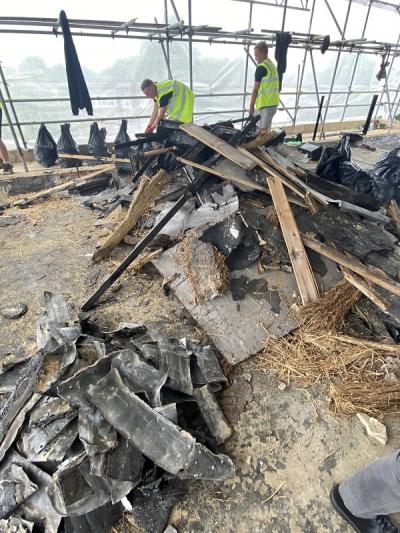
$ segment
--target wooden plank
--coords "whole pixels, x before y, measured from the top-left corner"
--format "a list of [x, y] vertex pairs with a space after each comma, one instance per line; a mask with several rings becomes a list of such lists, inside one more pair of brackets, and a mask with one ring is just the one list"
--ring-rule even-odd
[[256, 164], [257, 165], [269, 175], [271, 175], [279, 179], [290, 189], [303, 199], [305, 198], [305, 193], [301, 189], [286, 178], [284, 173], [279, 173], [272, 168], [259, 158], [252, 153], [248, 151], [245, 148], [241, 147], [239, 149], [244, 153], [248, 154], [249, 157], [253, 159]]
[[210, 167], [185, 159], [181, 157], [177, 157], [177, 160], [183, 163], [215, 175], [229, 181], [257, 190], [270, 194], [270, 192], [267, 187], [261, 185], [251, 180], [227, 174], [212, 167]]
[[319, 298], [319, 291], [311, 268], [308, 259], [297, 225], [289, 204], [282, 182], [279, 177], [269, 176], [267, 181], [278, 217], [291, 262], [303, 305], [311, 303], [315, 301]]
[[400, 235], [400, 210], [398, 204], [396, 200], [392, 199], [388, 207], [388, 212], [394, 223], [397, 231]]
[[153, 177], [149, 178], [143, 174], [139, 187], [134, 194], [129, 208], [127, 214], [112, 234], [107, 237], [100, 247], [94, 254], [92, 258], [93, 262], [98, 262], [108, 256], [117, 245], [122, 241], [129, 231], [135, 227], [144, 213], [149, 209], [155, 198], [165, 186], [169, 178], [168, 174], [163, 170], [159, 170]]
[[272, 130], [272, 131], [260, 136], [258, 136], [254, 139], [253, 140], [248, 142], [241, 145], [241, 147], [248, 149], [249, 149], [265, 145], [266, 143], [275, 139], [282, 133], [282, 130]]
[[181, 124], [180, 129], [181, 129], [190, 135], [203, 143], [233, 162], [246, 171], [252, 170], [256, 165], [252, 159], [248, 157], [248, 155], [242, 153], [236, 148], [230, 145], [224, 141], [203, 128], [193, 123]]
[[343, 273], [345, 279], [355, 287], [374, 303], [380, 309], [384, 312], [387, 313], [391, 305], [391, 303], [382, 296], [374, 289], [370, 283], [360, 276], [342, 265], [341, 269]]
[[[258, 190], [267, 194], [271, 195], [271, 194], [268, 188], [259, 184], [255, 182], [229, 172], [221, 171], [216, 168], [207, 166], [185, 159], [181, 157], [177, 157], [177, 160], [183, 163], [215, 175], [219, 177], [235, 184], [243, 186], [254, 190]], [[306, 207], [306, 204], [302, 200], [292, 197], [288, 197], [289, 202], [302, 207]], [[237, 169], [242, 172], [243, 171], [236, 166]]]
[[28, 201], [36, 200], [47, 196], [52, 193], [61, 191], [67, 189], [71, 186], [79, 183], [83, 183], [88, 180], [105, 172], [113, 170], [114, 166], [112, 165], [102, 165], [102, 168], [82, 177], [73, 179], [51, 188], [27, 195], [23, 198], [11, 204], [13, 206], [23, 205]]
[[[309, 186], [302, 180], [295, 175], [291, 173], [285, 168], [268, 153], [258, 147], [257, 149], [254, 149], [252, 155], [260, 161], [259, 165], [267, 171], [267, 167], [271, 173], [272, 169], [279, 173], [278, 175], [282, 174], [288, 179], [307, 193], [307, 192], [311, 195], [323, 205], [328, 205], [330, 199], [321, 193]], [[261, 166], [263, 163], [265, 167]]]
[[[59, 154], [58, 157], [60, 159], [72, 159], [86, 161], [103, 161], [109, 163], [113, 162], [118, 163], [130, 163], [130, 158], [105, 157], [99, 157], [87, 155], [75, 154]], [[141, 156], [145, 157], [145, 158], [158, 156], [175, 149], [175, 147], [171, 148], [165, 148], [154, 150], [146, 151], [141, 153]]]
[[302, 234], [301, 236], [305, 246], [336, 262], [340, 265], [346, 267], [350, 270], [392, 293], [400, 296], [400, 283], [399, 283], [391, 278], [383, 271], [376, 267], [364, 264], [355, 257], [348, 253], [345, 254], [341, 251], [328, 246], [312, 238], [306, 236]]

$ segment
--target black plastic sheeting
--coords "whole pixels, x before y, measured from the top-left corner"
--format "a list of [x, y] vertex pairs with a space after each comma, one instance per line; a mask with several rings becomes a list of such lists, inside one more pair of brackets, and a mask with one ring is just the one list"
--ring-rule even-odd
[[316, 169], [317, 174], [322, 178], [333, 182], [341, 184], [360, 194], [369, 193], [373, 196], [379, 205], [383, 205], [393, 199], [400, 201], [400, 195], [399, 189], [400, 181], [400, 148], [396, 148], [381, 157], [371, 170], [367, 171], [351, 160], [351, 149], [350, 147], [351, 135], [344, 135], [336, 148], [330, 147], [325, 148]]
[[37, 139], [34, 148], [34, 155], [35, 159], [41, 166], [46, 167], [50, 167], [54, 165], [57, 159], [57, 146], [55, 141], [50, 133], [44, 124], [41, 124], [38, 133]]
[[382, 203], [385, 203], [393, 199], [400, 202], [400, 193], [399, 189], [400, 181], [400, 148], [395, 148], [387, 154], [383, 155], [374, 166], [371, 172], [372, 180], [372, 186], [375, 197]]
[[93, 122], [90, 127], [90, 131], [88, 143], [88, 149], [89, 155], [95, 156], [100, 158], [103, 157], [107, 157], [111, 156], [111, 152], [108, 149], [105, 140], [105, 136], [99, 128], [97, 122]]
[[[61, 125], [61, 134], [59, 139], [57, 143], [57, 154], [67, 154], [78, 155], [79, 153], [78, 145], [74, 140], [71, 134], [70, 129], [70, 124], [66, 123]], [[83, 165], [81, 160], [61, 158], [60, 161], [60, 166], [63, 168], [71, 168]]]

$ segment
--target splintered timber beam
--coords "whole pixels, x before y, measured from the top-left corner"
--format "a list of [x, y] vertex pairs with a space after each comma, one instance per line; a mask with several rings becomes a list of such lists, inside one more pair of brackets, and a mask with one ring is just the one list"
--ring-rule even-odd
[[59, 185], [34, 193], [25, 196], [21, 199], [13, 203], [12, 206], [17, 206], [22, 205], [28, 202], [46, 197], [56, 192], [62, 191], [67, 189], [75, 185], [80, 184], [97, 176], [106, 172], [110, 172], [115, 167], [112, 165], [101, 165], [102, 168], [96, 170], [96, 171], [79, 178], [70, 180]]
[[177, 157], [178, 161], [193, 167], [215, 175], [224, 179], [240, 185], [248, 187], [270, 194], [268, 188], [253, 181], [231, 175], [220, 171], [212, 167], [210, 167], [185, 159], [181, 157]]
[[373, 288], [372, 284], [354, 272], [343, 266], [341, 268], [344, 278], [355, 287], [375, 304], [380, 309], [384, 312], [387, 313], [391, 306], [390, 302], [383, 297]]
[[376, 267], [364, 264], [355, 257], [348, 253], [345, 254], [342, 252], [305, 235], [301, 235], [304, 245], [313, 250], [347, 268], [353, 272], [396, 295], [400, 296], [400, 283], [399, 283], [391, 278], [383, 271]]
[[301, 299], [304, 305], [316, 301], [319, 297], [319, 293], [317, 285], [295, 220], [286, 195], [282, 182], [278, 177], [272, 176], [268, 176], [267, 180], [277, 214], [293, 268]]
[[[63, 153], [58, 155], [58, 159], [72, 159], [86, 161], [103, 161], [109, 163], [113, 162], [118, 163], [130, 163], [130, 158], [105, 157], [98, 157], [89, 155], [73, 154], [66, 154]], [[141, 152], [141, 157], [148, 158], [157, 156], [175, 150], [175, 146], [170, 148], [165, 148], [147, 151]]]
[[131, 204], [125, 217], [111, 235], [106, 239], [98, 250], [94, 254], [92, 258], [93, 262], [98, 262], [108, 256], [112, 251], [124, 238], [129, 231], [134, 228], [142, 216], [150, 206], [154, 199], [166, 183], [168, 179], [168, 175], [164, 170], [160, 170], [152, 177], [142, 176], [140, 184], [132, 199]]
[[256, 165], [254, 161], [245, 154], [239, 152], [238, 149], [201, 127], [193, 123], [187, 123], [180, 126], [181, 129], [193, 137], [214, 150], [228, 159], [232, 161], [244, 170], [248, 171], [253, 169]]

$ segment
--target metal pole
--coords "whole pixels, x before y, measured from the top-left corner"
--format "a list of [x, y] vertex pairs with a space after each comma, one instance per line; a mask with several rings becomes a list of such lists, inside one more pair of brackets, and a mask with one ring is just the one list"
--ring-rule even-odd
[[[332, 94], [337, 71], [341, 55], [342, 49], [343, 48], [339, 48], [333, 74], [329, 92], [325, 109], [324, 115], [321, 126], [320, 140], [324, 134], [324, 128], [329, 107]], [[352, 0], [349, 0], [349, 3], [344, 24], [343, 29], [341, 34], [341, 38], [344, 39], [345, 33], [347, 26], [348, 21], [351, 7], [352, 3]], [[328, 0], [324, 0], [332, 14], [333, 15], [332, 11], [329, 4]]]
[[[170, 67], [169, 56], [165, 48], [164, 43], [162, 39], [160, 39], [160, 43], [168, 71], [168, 75], [169, 79], [172, 79], [172, 75]], [[156, 16], [154, 19], [157, 24], [158, 24]], [[161, 32], [160, 35], [161, 37]]]
[[[341, 120], [342, 122], [344, 119], [347, 108], [347, 105], [350, 97], [351, 91], [357, 68], [361, 52], [362, 51], [357, 51], [357, 55], [354, 64], [348, 91], [346, 98], [345, 105], [342, 115]], [[364, 38], [368, 22], [371, 9], [372, 3], [373, 0], [370, 0], [365, 20], [364, 24], [361, 38]]]
[[[248, 72], [249, 58], [250, 54], [249, 52], [251, 43], [248, 43], [245, 48], [246, 56], [245, 69], [244, 82], [243, 97], [242, 108], [245, 109], [246, 107], [246, 102], [247, 84]], [[252, 20], [253, 4], [251, 3], [250, 2], [249, 7], [249, 8], [248, 30], [251, 31]], [[244, 119], [245, 111], [243, 111], [242, 115], [242, 119]]]
[[[299, 104], [301, 90], [305, 67], [307, 56], [308, 51], [308, 47], [306, 47], [304, 54], [301, 74], [298, 86], [296, 97], [294, 114], [293, 121], [293, 125], [295, 125], [296, 121]], [[311, 8], [309, 24], [308, 30], [308, 34], [312, 33], [311, 32], [314, 14], [315, 8], [316, 0], [314, 0]]]
[[4, 74], [0, 61], [0, 75], [5, 91], [7, 97], [14, 117], [14, 120], [16, 124], [23, 144], [24, 148], [27, 148], [27, 144], [22, 131], [14, 105]]
[[285, 0], [284, 3], [284, 7], [282, 21], [281, 31], [283, 32], [285, 27], [286, 16], [287, 8], [287, 0]]
[[317, 81], [315, 67], [313, 55], [313, 50], [310, 50], [310, 57], [312, 69], [313, 79], [314, 80], [315, 92], [317, 98], [317, 102], [319, 106], [320, 104], [320, 98], [319, 94], [318, 83]]
[[388, 91], [389, 79], [392, 69], [395, 57], [396, 57], [395, 52], [400, 41], [400, 33], [396, 44], [396, 48], [393, 54], [391, 62], [388, 71], [387, 76], [384, 82], [384, 85], [381, 92], [379, 102], [376, 109], [374, 118], [376, 119], [380, 106], [381, 106], [384, 93], [387, 93], [389, 102], [388, 107], [389, 105], [389, 117], [391, 121], [392, 113], [390, 102], [390, 99]]
[[166, 51], [168, 70], [169, 74], [169, 78], [172, 79], [172, 77], [170, 67], [170, 45], [169, 40], [168, 19], [168, 0], [164, 0], [164, 11], [165, 19], [166, 31]]
[[192, 4], [191, 0], [188, 0], [188, 37], [189, 59], [189, 71], [190, 89], [193, 90], [193, 54], [192, 31]]
[[369, 108], [367, 117], [362, 131], [363, 135], [366, 135], [368, 131], [373, 113], [378, 97], [378, 95], [374, 95], [371, 102], [370, 108]]
[[322, 109], [324, 101], [324, 96], [322, 96], [320, 101], [319, 106], [317, 117], [313, 134], [312, 140], [314, 141], [316, 137], [317, 132], [320, 119], [322, 111]]
[[3, 96], [1, 89], [0, 90], [0, 103], [2, 104], [2, 108], [6, 117], [7, 122], [10, 128], [15, 144], [23, 165], [26, 172], [28, 171], [28, 168], [25, 161], [23, 151], [19, 143], [9, 112], [5, 102]]

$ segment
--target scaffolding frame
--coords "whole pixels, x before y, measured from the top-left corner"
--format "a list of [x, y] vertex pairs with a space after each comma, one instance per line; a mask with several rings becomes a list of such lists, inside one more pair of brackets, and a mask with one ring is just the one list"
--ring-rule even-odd
[[[319, 110], [321, 96], [325, 97], [321, 123], [320, 138], [323, 138], [329, 108], [342, 108], [341, 122], [350, 107], [368, 108], [370, 104], [348, 103], [352, 94], [377, 94], [372, 90], [352, 90], [361, 54], [369, 54], [385, 57], [389, 64], [387, 75], [381, 90], [375, 112], [375, 119], [383, 105], [388, 107], [389, 120], [391, 129], [400, 105], [400, 81], [395, 89], [390, 87], [391, 76], [395, 60], [400, 54], [400, 33], [396, 43], [368, 40], [365, 36], [372, 7], [388, 9], [388, 3], [398, 15], [400, 10], [390, 3], [379, 0], [349, 0], [343, 27], [339, 23], [333, 7], [333, 0], [231, 0], [249, 5], [248, 23], [245, 29], [234, 32], [224, 30], [220, 27], [205, 25], [192, 25], [192, 5], [194, 0], [187, 0], [188, 25], [184, 23], [173, 0], [163, 0], [163, 23], [154, 18], [154, 23], [138, 22], [136, 17], [126, 21], [69, 19], [72, 36], [93, 38], [134, 39], [158, 41], [166, 64], [169, 78], [173, 77], [171, 63], [170, 42], [188, 42], [188, 53], [189, 85], [193, 90], [193, 43], [213, 43], [237, 45], [242, 47], [245, 55], [243, 92], [225, 92], [196, 95], [196, 98], [232, 96], [242, 96], [242, 109], [226, 109], [196, 112], [194, 116], [240, 113], [245, 120], [249, 68], [249, 61], [255, 63], [249, 48], [257, 41], [264, 40], [270, 47], [276, 43], [276, 31], [285, 31], [287, 12], [292, 10], [310, 13], [307, 33], [291, 32], [292, 41], [289, 48], [304, 49], [303, 60], [299, 66], [296, 91], [282, 91], [279, 109], [286, 112], [292, 126], [296, 126], [299, 110]], [[340, 36], [338, 40], [331, 41], [327, 52], [336, 53], [336, 59], [328, 91], [319, 88], [313, 53], [321, 48], [325, 36], [312, 33], [315, 10], [317, 3], [325, 5], [330, 17]], [[6, 124], [10, 129], [17, 149], [24, 164], [24, 149], [28, 147], [21, 127], [39, 125], [39, 121], [20, 121], [14, 105], [20, 103], [61, 102], [70, 100], [66, 97], [48, 98], [13, 98], [0, 62], [0, 81], [5, 94], [0, 89], [0, 101], [5, 111]], [[0, 19], [0, 33], [4, 34], [56, 36], [60, 34], [59, 20], [52, 18], [24, 17], [2, 17]], [[282, 11], [280, 30], [262, 29], [257, 34], [252, 28], [254, 4], [277, 9]], [[346, 39], [345, 34], [353, 2], [367, 7], [361, 36], [357, 39]], [[347, 91], [336, 91], [334, 88], [341, 56], [346, 53], [356, 54]], [[68, 119], [72, 123], [90, 122], [94, 120], [108, 121], [149, 118], [143, 115]], [[314, 87], [314, 91], [303, 91], [303, 82], [308, 56], [310, 61]], [[94, 96], [91, 100], [128, 100], [145, 99], [145, 96], [129, 95], [125, 96]], [[301, 106], [301, 95], [316, 95], [315, 105]], [[331, 104], [333, 95], [345, 95], [344, 104]], [[295, 104], [289, 107], [283, 101], [285, 96], [295, 96]], [[48, 124], [61, 124], [67, 120], [47, 120]], [[177, 21], [170, 24], [169, 7]]]

